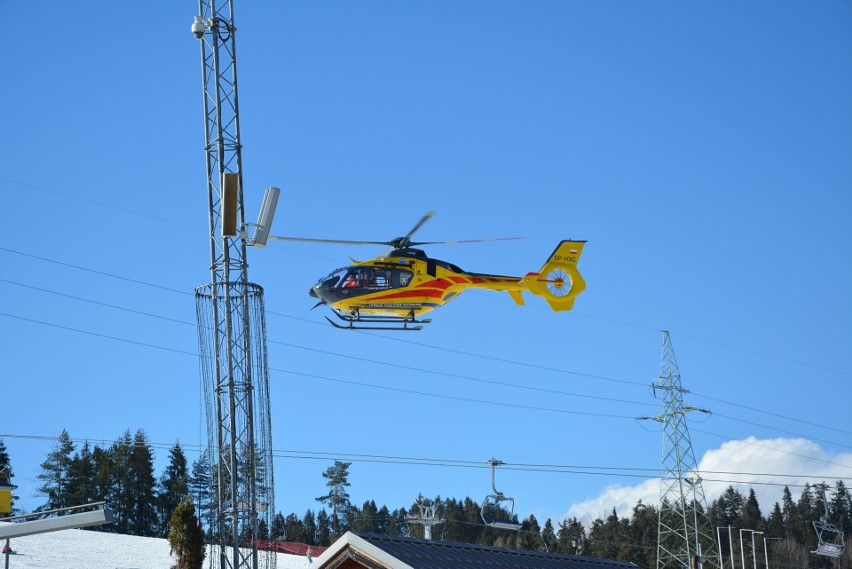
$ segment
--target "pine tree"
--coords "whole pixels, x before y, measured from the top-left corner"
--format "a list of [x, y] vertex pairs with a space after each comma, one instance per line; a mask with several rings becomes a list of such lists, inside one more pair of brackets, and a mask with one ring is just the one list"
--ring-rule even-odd
[[188, 470], [186, 457], [179, 443], [175, 443], [171, 449], [169, 463], [159, 480], [157, 496], [157, 513], [159, 530], [157, 535], [164, 537], [168, 535], [168, 522], [175, 508], [189, 496]]
[[301, 521], [295, 513], [290, 513], [285, 519], [284, 528], [285, 540], [290, 542], [305, 543], [305, 533]]
[[830, 518], [840, 530], [848, 534], [852, 533], [852, 496], [842, 480], [837, 480], [835, 490], [832, 499], [830, 500], [829, 507]]
[[743, 528], [758, 530], [762, 530], [763, 526], [763, 519], [756, 495], [753, 489], [750, 489], [748, 497], [743, 508], [741, 522]]
[[114, 526], [117, 533], [128, 534], [133, 505], [132, 485], [128, 466], [132, 445], [132, 438], [128, 429], [121, 437], [114, 442], [110, 449], [111, 460], [110, 465], [110, 497], [109, 501], [113, 509], [116, 520]]
[[558, 551], [562, 553], [575, 554], [575, 555], [586, 554], [587, 542], [586, 530], [576, 517], [575, 517], [558, 522], [559, 527], [558, 534]]
[[286, 541], [285, 528], [285, 519], [282, 513], [278, 512], [273, 519], [272, 526], [270, 532], [270, 539], [274, 541]]
[[313, 512], [309, 508], [305, 513], [302, 519], [302, 525], [304, 529], [305, 537], [305, 543], [312, 545], [317, 545], [316, 540], [318, 527], [317, 526], [316, 518]]
[[765, 527], [766, 535], [769, 536], [781, 538], [785, 537], [784, 517], [781, 508], [780, 504], [776, 502], [771, 513], [766, 522]]
[[91, 503], [99, 501], [96, 494], [95, 477], [95, 466], [91, 450], [88, 441], [85, 441], [79, 452], [76, 452], [71, 459], [68, 469], [68, 479], [67, 483], [69, 490], [69, 502], [74, 505], [79, 505]]
[[783, 535], [788, 538], [792, 538], [795, 541], [800, 542], [803, 534], [802, 525], [802, 519], [797, 506], [792, 497], [789, 487], [785, 486], [782, 495], [782, 512], [784, 523], [784, 531]]
[[711, 504], [710, 511], [710, 516], [713, 522], [716, 527], [739, 527], [742, 518], [745, 501], [742, 495], [732, 486], [728, 486], [721, 496]]
[[350, 484], [348, 480], [350, 462], [335, 461], [333, 465], [324, 471], [322, 475], [326, 480], [326, 485], [329, 489], [329, 493], [315, 499], [331, 508], [332, 514], [330, 519], [331, 523], [332, 537], [335, 539], [344, 533], [348, 527], [349, 521], [346, 516], [351, 511], [350, 497], [346, 489]]
[[588, 555], [595, 557], [606, 559], [619, 559], [623, 556], [621, 551], [622, 545], [629, 541], [629, 537], [624, 534], [623, 527], [614, 508], [605, 521], [598, 519], [594, 520], [589, 530], [588, 541]]
[[191, 499], [187, 498], [176, 507], [169, 522], [170, 528], [168, 535], [168, 540], [170, 544], [170, 553], [177, 557], [177, 562], [171, 569], [202, 569], [204, 560], [206, 554], [203, 529], [196, 515], [194, 505]]
[[[38, 480], [42, 481], [42, 485], [36, 490], [40, 493], [47, 496], [47, 502], [37, 510], [47, 510], [63, 508], [73, 505], [70, 501], [70, 489], [68, 485], [68, 473], [74, 448], [67, 430], [63, 430], [53, 451], [49, 453], [46, 459], [41, 465], [42, 472], [36, 476]], [[63, 516], [63, 511], [58, 514]]]
[[319, 546], [328, 546], [331, 544], [330, 533], [331, 530], [330, 525], [330, 520], [328, 515], [324, 509], [321, 509], [317, 515], [317, 524], [316, 541]]
[[658, 510], [653, 506], [643, 504], [641, 500], [633, 507], [630, 525], [631, 542], [635, 547], [624, 560], [634, 562], [641, 567], [655, 567], [658, 530]]
[[817, 520], [824, 515], [824, 508], [822, 500], [821, 493], [816, 497], [809, 483], [806, 482], [796, 506], [799, 516], [799, 521], [802, 525], [802, 532], [799, 541], [804, 542], [809, 549], [815, 549], [817, 542], [817, 537], [812, 525], [813, 521]]
[[154, 459], [153, 451], [148, 443], [146, 434], [140, 429], [135, 434], [127, 466], [131, 485], [132, 503], [131, 516], [129, 522], [129, 534], [134, 535], [151, 537], [157, 534], [157, 519], [155, 486], [156, 482], [153, 465]]
[[542, 539], [545, 545], [545, 550], [553, 552], [556, 548], [557, 544], [557, 539], [554, 527], [550, 518], [548, 518], [545, 523], [542, 532]]
[[214, 500], [215, 495], [213, 487], [213, 478], [211, 472], [211, 462], [209, 449], [204, 449], [197, 460], [193, 462], [190, 475], [188, 479], [188, 489], [195, 505], [203, 526], [209, 528], [214, 514], [215, 505]]
[[522, 521], [522, 526], [518, 538], [518, 548], [533, 551], [540, 551], [544, 549], [544, 546], [541, 535], [541, 529], [536, 517], [532, 514]]

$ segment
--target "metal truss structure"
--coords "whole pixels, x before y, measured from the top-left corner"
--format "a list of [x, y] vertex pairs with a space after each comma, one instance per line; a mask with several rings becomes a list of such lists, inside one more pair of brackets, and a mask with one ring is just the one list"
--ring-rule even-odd
[[653, 386], [655, 394], [661, 391], [663, 399], [663, 413], [657, 417], [641, 417], [663, 423], [663, 437], [661, 471], [661, 487], [658, 526], [657, 569], [681, 569], [689, 567], [720, 568], [719, 560], [711, 522], [707, 513], [707, 504], [697, 467], [686, 419], [688, 413], [694, 411], [709, 413], [707, 410], [685, 405], [683, 395], [689, 392], [681, 386], [681, 378], [668, 331], [663, 331], [663, 344], [660, 376]]
[[248, 281], [242, 183], [242, 172], [233, 1], [199, 0], [199, 14], [192, 26], [192, 32], [201, 44], [206, 163], [212, 282], [196, 288], [196, 306], [210, 464], [215, 495], [207, 523], [213, 550], [209, 558], [210, 566], [220, 568], [275, 568], [275, 554], [257, 550], [258, 532], [270, 527], [274, 513], [271, 426], [266, 329], [262, 287]]

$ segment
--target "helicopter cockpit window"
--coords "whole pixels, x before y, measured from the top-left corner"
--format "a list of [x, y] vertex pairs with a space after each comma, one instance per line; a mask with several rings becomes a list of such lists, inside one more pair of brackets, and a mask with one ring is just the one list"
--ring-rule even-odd
[[366, 283], [366, 279], [363, 271], [359, 267], [348, 271], [341, 281], [341, 287], [346, 288], [363, 287]]
[[407, 286], [410, 282], [412, 278], [413, 274], [409, 271], [397, 271], [398, 275], [399, 287], [403, 287]]

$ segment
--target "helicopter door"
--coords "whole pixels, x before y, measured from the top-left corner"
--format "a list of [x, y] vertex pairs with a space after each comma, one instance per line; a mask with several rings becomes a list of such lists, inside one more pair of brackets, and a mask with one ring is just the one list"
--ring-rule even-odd
[[427, 259], [427, 274], [430, 276], [434, 277], [438, 274], [436, 269], [437, 265], [436, 260], [432, 259]]

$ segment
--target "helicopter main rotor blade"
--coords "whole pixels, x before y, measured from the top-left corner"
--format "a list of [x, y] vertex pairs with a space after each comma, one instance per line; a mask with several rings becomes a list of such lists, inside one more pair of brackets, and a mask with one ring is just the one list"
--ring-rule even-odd
[[427, 212], [415, 226], [403, 237], [395, 239], [391, 244], [398, 247], [403, 248], [407, 247], [412, 244], [410, 240], [414, 233], [417, 232], [428, 219], [434, 215], [434, 212]]
[[303, 242], [334, 244], [357, 245], [377, 245], [392, 246], [393, 242], [381, 241], [342, 240], [320, 239], [295, 237], [277, 236], [269, 236], [268, 240], [277, 240]]
[[472, 239], [468, 240], [443, 241], [421, 242], [409, 242], [410, 246], [428, 245], [435, 244], [460, 244], [473, 243], [488, 242], [514, 240], [529, 239], [526, 237], [504, 237], [502, 238]]

